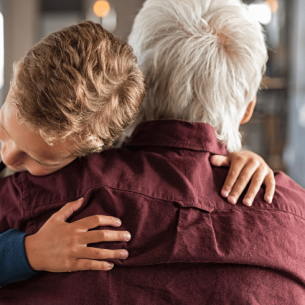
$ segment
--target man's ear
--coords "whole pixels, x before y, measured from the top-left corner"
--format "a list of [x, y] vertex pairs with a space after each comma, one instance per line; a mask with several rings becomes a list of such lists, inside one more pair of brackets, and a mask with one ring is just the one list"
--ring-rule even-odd
[[251, 118], [253, 114], [257, 99], [257, 96], [255, 95], [254, 99], [250, 102], [247, 108], [243, 118], [240, 123], [241, 125], [247, 123]]

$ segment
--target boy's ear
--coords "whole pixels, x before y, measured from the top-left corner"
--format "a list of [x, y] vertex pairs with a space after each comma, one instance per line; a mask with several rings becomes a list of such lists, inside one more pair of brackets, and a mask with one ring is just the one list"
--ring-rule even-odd
[[257, 99], [257, 95], [255, 95], [254, 99], [250, 102], [247, 108], [243, 118], [240, 123], [241, 125], [247, 123], [251, 118], [253, 114]]

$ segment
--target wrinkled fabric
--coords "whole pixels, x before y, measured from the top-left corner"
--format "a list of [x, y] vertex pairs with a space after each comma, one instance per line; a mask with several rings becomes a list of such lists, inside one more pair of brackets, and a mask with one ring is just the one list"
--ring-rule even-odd
[[126, 248], [131, 256], [126, 260], [114, 260], [115, 268], [109, 272], [91, 271], [59, 274], [51, 273], [42, 273], [32, 279], [8, 285], [0, 289], [0, 304], [211, 304], [232, 304], [236, 305], [255, 304], [305, 304], [305, 191], [283, 173], [276, 173], [276, 191], [272, 205], [263, 202], [264, 188], [260, 190], [251, 208], [243, 206], [240, 199], [236, 205], [229, 204], [219, 194], [228, 172], [227, 168], [211, 167], [209, 160], [211, 154], [226, 154], [226, 148], [217, 141], [213, 127], [203, 123], [191, 123], [179, 120], [161, 120], [141, 123], [123, 148], [110, 150], [78, 159], [58, 172], [44, 177], [35, 177], [25, 172], [1, 180], [0, 233], [14, 227], [30, 234], [37, 231], [49, 217], [66, 203], [83, 196], [85, 200], [83, 206], [68, 221], [73, 221], [95, 214], [109, 215], [119, 217], [124, 225], [118, 229], [131, 231], [132, 238], [130, 242], [103, 243], [94, 245], [103, 248]]

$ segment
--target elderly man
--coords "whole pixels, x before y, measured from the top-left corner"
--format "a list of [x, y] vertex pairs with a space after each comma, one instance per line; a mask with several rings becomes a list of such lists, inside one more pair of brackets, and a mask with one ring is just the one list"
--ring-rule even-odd
[[[252, 208], [243, 206], [240, 200], [234, 205], [229, 205], [219, 194], [228, 169], [211, 167], [209, 159], [212, 154], [226, 154], [226, 148], [231, 152], [240, 148], [239, 124], [248, 122], [254, 109], [256, 96], [267, 58], [263, 35], [259, 24], [252, 20], [247, 11], [238, 0], [225, 1], [217, 0], [148, 0], [136, 18], [130, 41], [134, 48], [147, 80], [148, 92], [138, 118], [138, 125], [123, 149], [113, 149], [73, 161], [69, 165], [49, 176], [37, 177], [22, 173], [7, 183], [8, 194], [1, 190], [1, 196], [8, 204], [0, 209], [8, 223], [15, 223], [24, 230], [35, 232], [53, 212], [65, 203], [81, 196], [85, 198], [83, 206], [70, 220], [74, 221], [93, 214], [115, 215], [120, 218], [133, 237], [129, 243], [109, 244], [107, 248], [122, 246], [128, 249], [130, 256], [126, 261], [115, 261], [118, 265], [110, 273], [96, 272], [65, 274], [41, 274], [27, 281], [5, 286], [0, 290], [0, 303], [23, 304], [271, 304], [303, 304], [305, 296], [305, 249], [302, 240], [305, 233], [305, 191], [280, 172], [276, 176], [277, 187], [273, 204], [268, 206], [264, 201], [262, 189]], [[22, 209], [22, 217], [12, 213]], [[21, 198], [26, 208], [19, 204]]]

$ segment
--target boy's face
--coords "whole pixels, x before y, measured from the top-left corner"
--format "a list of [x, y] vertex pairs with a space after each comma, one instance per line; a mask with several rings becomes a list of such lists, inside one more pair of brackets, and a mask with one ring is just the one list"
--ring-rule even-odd
[[9, 93], [5, 102], [0, 111], [0, 129], [1, 155], [2, 161], [11, 169], [16, 172], [29, 171], [32, 175], [43, 176], [54, 172], [67, 165], [73, 161], [76, 157], [71, 154], [68, 149], [68, 144], [64, 142], [57, 142], [55, 141], [53, 146], [48, 145], [39, 134], [34, 132], [24, 123], [22, 124], [18, 122], [17, 116], [18, 110], [12, 103], [12, 99]]

